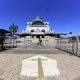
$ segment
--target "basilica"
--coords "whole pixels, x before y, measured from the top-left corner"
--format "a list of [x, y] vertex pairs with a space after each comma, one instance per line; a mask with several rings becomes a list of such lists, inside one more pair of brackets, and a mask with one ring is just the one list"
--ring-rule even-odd
[[24, 37], [27, 36], [34, 38], [39, 38], [40, 37], [42, 38], [49, 37], [47, 38], [52, 37], [60, 37], [60, 35], [64, 35], [66, 33], [57, 33], [52, 30], [49, 24], [50, 23], [43, 20], [43, 19], [38, 16], [31, 22], [27, 22], [27, 26], [26, 27], [23, 31], [21, 35], [22, 36]]

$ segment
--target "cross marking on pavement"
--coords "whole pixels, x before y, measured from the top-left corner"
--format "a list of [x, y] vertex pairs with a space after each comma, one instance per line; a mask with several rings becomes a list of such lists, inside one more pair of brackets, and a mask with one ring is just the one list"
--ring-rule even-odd
[[44, 74], [42, 64], [41, 60], [48, 60], [46, 59], [41, 59], [40, 57], [37, 59], [31, 59], [34, 60], [38, 60], [38, 77], [40, 78], [44, 77]]

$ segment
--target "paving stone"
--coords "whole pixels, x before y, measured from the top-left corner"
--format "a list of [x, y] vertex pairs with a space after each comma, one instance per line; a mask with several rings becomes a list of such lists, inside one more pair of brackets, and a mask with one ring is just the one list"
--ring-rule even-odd
[[6, 80], [11, 80], [11, 79], [13, 76], [14, 75], [6, 72], [4, 72], [0, 77], [1, 79]]
[[20, 65], [14, 64], [16, 65], [11, 66], [11, 68], [9, 72], [10, 73], [16, 75], [20, 74], [21, 70], [21, 65]]
[[72, 79], [75, 80], [80, 80], [80, 77], [76, 77], [78, 78]]
[[0, 70], [0, 75], [1, 75], [5, 72], [3, 70]]
[[0, 77], [0, 80], [4, 80], [5, 79], [1, 79]]
[[[59, 65], [57, 65], [60, 70], [60, 75], [52, 77], [43, 78], [40, 80], [44, 79], [42, 80], [80, 80], [80, 58], [77, 57], [73, 55], [70, 56], [70, 54], [59, 50], [53, 49], [54, 50], [29, 50], [25, 48], [19, 47], [21, 48], [17, 48], [2, 52], [0, 52], [1, 53], [0, 56], [0, 80], [37, 80], [37, 79], [39, 80], [39, 78], [34, 78], [30, 77], [20, 76], [21, 69], [22, 65], [22, 61], [23, 59], [27, 59], [28, 58], [39, 54], [40, 55], [44, 56], [57, 60], [58, 64]], [[32, 49], [32, 48], [34, 49], [38, 46], [33, 47], [35, 46], [30, 46], [31, 48]], [[40, 49], [38, 48], [42, 49], [42, 47], [39, 47], [39, 45], [37, 49]], [[47, 45], [45, 48], [48, 49]]]
[[15, 75], [14, 75], [11, 80], [26, 80], [26, 77], [25, 76]]

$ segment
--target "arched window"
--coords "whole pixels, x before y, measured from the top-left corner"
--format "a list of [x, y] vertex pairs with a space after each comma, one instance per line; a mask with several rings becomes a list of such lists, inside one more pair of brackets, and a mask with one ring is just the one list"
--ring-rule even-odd
[[40, 31], [45, 32], [45, 30], [43, 29]]
[[31, 31], [32, 32], [34, 32], [33, 28]]

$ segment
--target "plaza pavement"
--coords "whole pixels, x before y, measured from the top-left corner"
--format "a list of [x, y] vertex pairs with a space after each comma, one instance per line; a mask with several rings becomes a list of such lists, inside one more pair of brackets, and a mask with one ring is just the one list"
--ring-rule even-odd
[[[38, 46], [34, 45], [36, 46], [28, 45], [30, 46], [25, 46], [25, 47], [23, 46], [16, 48], [0, 52], [0, 80], [80, 80], [80, 58], [65, 52], [59, 50], [48, 46]], [[36, 77], [24, 76], [20, 75], [22, 66], [22, 60], [35, 56], [36, 56], [39, 55], [44, 56], [49, 58], [54, 59], [56, 60], [58, 65], [57, 66], [60, 71], [60, 75], [49, 77], [44, 77], [40, 78]]]

